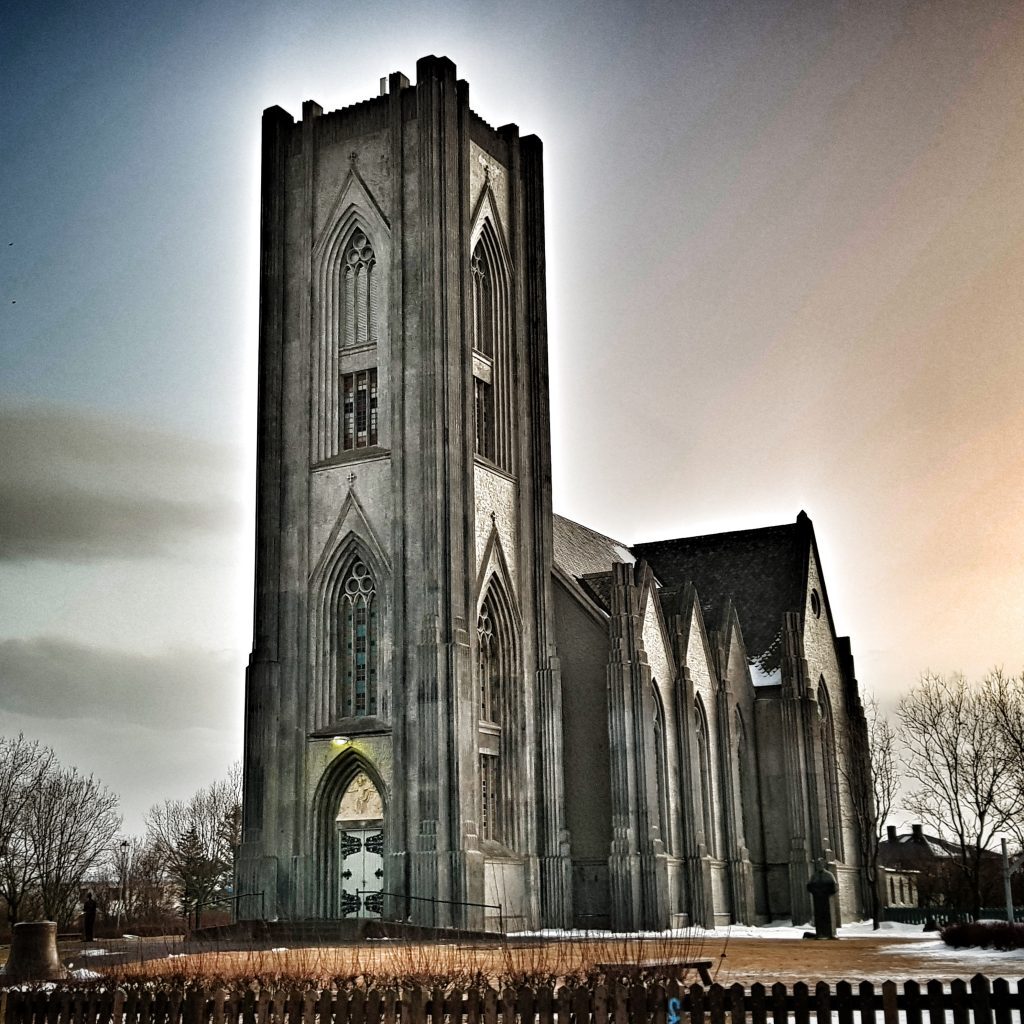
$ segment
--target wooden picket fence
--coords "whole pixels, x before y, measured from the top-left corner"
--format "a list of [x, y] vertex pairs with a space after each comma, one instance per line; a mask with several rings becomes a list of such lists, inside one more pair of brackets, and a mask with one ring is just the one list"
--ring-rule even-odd
[[977, 975], [970, 981], [885, 983], [876, 988], [871, 982], [784, 986], [681, 986], [677, 983], [563, 987], [525, 986], [497, 991], [491, 988], [449, 991], [408, 988], [400, 990], [344, 991], [297, 989], [227, 991], [194, 987], [105, 989], [94, 985], [0, 991], [1, 1024], [464, 1024], [632, 1024], [975, 1024], [1024, 1024], [1024, 978], [1014, 983]]

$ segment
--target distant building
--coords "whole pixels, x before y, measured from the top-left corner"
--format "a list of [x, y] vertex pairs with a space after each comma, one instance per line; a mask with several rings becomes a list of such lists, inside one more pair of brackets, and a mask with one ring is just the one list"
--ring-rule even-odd
[[[895, 826], [887, 825], [886, 838], [879, 843], [878, 861], [884, 877], [884, 905], [888, 907], [925, 906], [969, 906], [970, 900], [960, 867], [961, 849], [959, 843], [925, 833], [921, 824], [912, 824], [910, 832], [899, 832]], [[1001, 856], [991, 850], [981, 850], [983, 898], [1001, 904]], [[908, 894], [913, 887], [913, 900]]]
[[[446, 58], [426, 57], [417, 63], [417, 83], [392, 73], [379, 97], [330, 113], [308, 100], [299, 123], [276, 106], [263, 119], [255, 643], [247, 675], [243, 846], [238, 859], [240, 892], [262, 894], [268, 916], [294, 919], [399, 914], [424, 923], [493, 927], [585, 926], [631, 929], [811, 916], [806, 884], [818, 857], [838, 876], [841, 918], [863, 914], [865, 888], [843, 759], [864, 746], [865, 725], [848, 641], [836, 634], [811, 522], [804, 513], [786, 526], [628, 546], [551, 513], [543, 179], [540, 141], [510, 124], [495, 130], [469, 108], [469, 89]], [[262, 905], [252, 898], [240, 910], [255, 917]]]

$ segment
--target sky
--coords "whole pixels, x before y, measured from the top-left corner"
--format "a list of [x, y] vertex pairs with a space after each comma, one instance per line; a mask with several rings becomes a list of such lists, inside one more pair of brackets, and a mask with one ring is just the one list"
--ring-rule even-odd
[[814, 521], [836, 627], [851, 636], [860, 683], [890, 709], [925, 669], [979, 676], [995, 666], [1024, 670], [1024, 6], [1017, 2], [642, 2], [294, 2], [66, 3], [5, 5], [0, 29], [0, 736], [23, 730], [120, 793], [127, 831], [139, 832], [148, 806], [208, 784], [240, 756], [244, 669], [251, 643], [260, 114], [276, 103], [299, 117], [305, 98], [333, 109], [377, 95], [379, 78], [432, 53], [453, 59], [476, 111], [494, 126], [513, 121], [544, 140], [555, 510], [628, 543], [789, 522], [804, 508]]

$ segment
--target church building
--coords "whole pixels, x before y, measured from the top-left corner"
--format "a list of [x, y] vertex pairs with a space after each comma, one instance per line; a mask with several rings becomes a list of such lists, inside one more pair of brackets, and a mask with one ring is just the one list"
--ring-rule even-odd
[[419, 60], [415, 85], [398, 72], [381, 81], [380, 96], [330, 113], [307, 100], [299, 122], [278, 106], [263, 112], [255, 638], [246, 680], [243, 831], [237, 874], [241, 916], [315, 921], [380, 916], [426, 924], [512, 931], [541, 928], [660, 929], [811, 916], [806, 883], [820, 858], [837, 875], [839, 919], [857, 919], [868, 903], [848, 761], [863, 748], [865, 726], [848, 639], [836, 636], [811, 521], [802, 511], [789, 525], [641, 544], [623, 544], [551, 512], [542, 143], [511, 124], [494, 129], [469, 107], [469, 90], [447, 58]]

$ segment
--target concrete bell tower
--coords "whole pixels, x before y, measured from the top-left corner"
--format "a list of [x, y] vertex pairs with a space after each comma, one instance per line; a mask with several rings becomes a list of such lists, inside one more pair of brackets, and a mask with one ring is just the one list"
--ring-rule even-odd
[[420, 59], [415, 86], [397, 72], [381, 83], [381, 96], [329, 113], [309, 100], [299, 121], [277, 106], [263, 116], [255, 624], [246, 688], [244, 831], [237, 879], [243, 915], [298, 920], [384, 915], [429, 924], [517, 928], [570, 924], [571, 886], [562, 776], [561, 682], [552, 623], [552, 557], [542, 144], [510, 124], [494, 130], [469, 108], [469, 89], [447, 58]]

